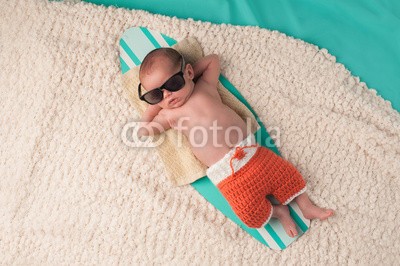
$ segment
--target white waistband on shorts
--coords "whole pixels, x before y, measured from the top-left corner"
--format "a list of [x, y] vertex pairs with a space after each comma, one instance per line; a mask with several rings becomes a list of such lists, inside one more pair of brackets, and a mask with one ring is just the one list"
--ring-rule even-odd
[[[257, 143], [253, 134], [250, 134], [243, 140], [237, 145], [233, 148], [222, 158], [207, 169], [206, 173], [212, 182], [216, 185], [223, 180], [228, 177], [232, 175], [232, 170], [230, 166], [230, 161], [234, 153], [235, 153], [236, 147], [242, 147], [252, 145]], [[258, 148], [256, 147], [244, 147], [245, 156], [241, 159], [232, 159], [232, 165], [235, 172], [242, 168], [253, 156]]]

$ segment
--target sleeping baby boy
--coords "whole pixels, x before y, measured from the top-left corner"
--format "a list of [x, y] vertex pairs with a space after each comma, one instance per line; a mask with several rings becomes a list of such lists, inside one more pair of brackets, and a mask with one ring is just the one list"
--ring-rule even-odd
[[[142, 125], [138, 131], [139, 136], [155, 135], [171, 128], [179, 131], [188, 138], [193, 153], [200, 161], [208, 167], [207, 175], [225, 197], [235, 213], [248, 227], [255, 228], [263, 227], [273, 217], [279, 219], [289, 237], [297, 236], [296, 226], [289, 213], [289, 209], [286, 205], [295, 199], [305, 218], [310, 219], [316, 218], [323, 220], [333, 215], [333, 210], [320, 208], [311, 202], [306, 192], [306, 184], [301, 175], [291, 163], [276, 154], [268, 148], [258, 145], [253, 134], [249, 133], [245, 121], [234, 111], [223, 103], [217, 89], [220, 67], [219, 58], [215, 54], [206, 56], [193, 65], [185, 63], [184, 57], [173, 48], [160, 48], [152, 51], [144, 58], [139, 71], [140, 84], [138, 88], [140, 99], [149, 104], [142, 118]], [[282, 204], [272, 205], [266, 195], [272, 195]]]

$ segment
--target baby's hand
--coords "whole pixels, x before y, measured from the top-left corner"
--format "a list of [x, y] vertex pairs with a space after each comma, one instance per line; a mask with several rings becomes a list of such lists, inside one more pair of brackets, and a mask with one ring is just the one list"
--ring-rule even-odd
[[163, 109], [157, 106], [156, 108], [151, 108], [155, 105], [150, 105], [147, 109], [143, 115], [143, 116], [140, 123], [139, 124], [139, 128], [137, 132], [139, 138], [143, 137], [144, 136], [153, 136], [165, 131], [171, 127], [168, 120], [163, 112], [160, 111]]
[[141, 121], [144, 122], [151, 122], [157, 115], [161, 110], [162, 108], [157, 105], [148, 105], [145, 111], [142, 116]]

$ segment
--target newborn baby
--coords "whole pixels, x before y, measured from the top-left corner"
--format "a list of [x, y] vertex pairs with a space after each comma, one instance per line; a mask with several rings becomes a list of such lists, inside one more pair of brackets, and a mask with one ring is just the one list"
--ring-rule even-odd
[[[244, 120], [234, 111], [223, 103], [217, 89], [220, 67], [218, 55], [209, 55], [203, 58], [193, 65], [185, 63], [184, 57], [178, 52], [171, 48], [160, 48], [152, 51], [144, 58], [139, 71], [140, 82], [138, 89], [140, 99], [149, 104], [142, 118], [142, 125], [138, 131], [139, 136], [155, 135], [172, 128], [181, 132], [186, 136], [196, 157], [204, 164], [208, 166], [207, 175], [225, 197], [236, 214], [248, 227], [259, 228], [268, 223], [271, 217], [279, 219], [289, 237], [297, 236], [296, 226], [289, 213], [287, 205], [290, 201], [295, 200], [306, 219], [316, 218], [323, 220], [333, 215], [333, 210], [317, 207], [310, 200], [306, 192], [306, 183], [294, 166], [267, 148], [257, 144], [254, 135], [250, 133]], [[282, 204], [278, 205], [272, 205], [266, 196], [272, 195]]]

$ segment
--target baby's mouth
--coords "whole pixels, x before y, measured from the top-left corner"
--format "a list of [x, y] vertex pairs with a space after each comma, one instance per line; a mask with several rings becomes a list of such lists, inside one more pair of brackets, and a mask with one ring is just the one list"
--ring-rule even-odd
[[176, 103], [178, 100], [178, 98], [174, 98], [174, 99], [169, 100], [168, 104], [170, 105]]

